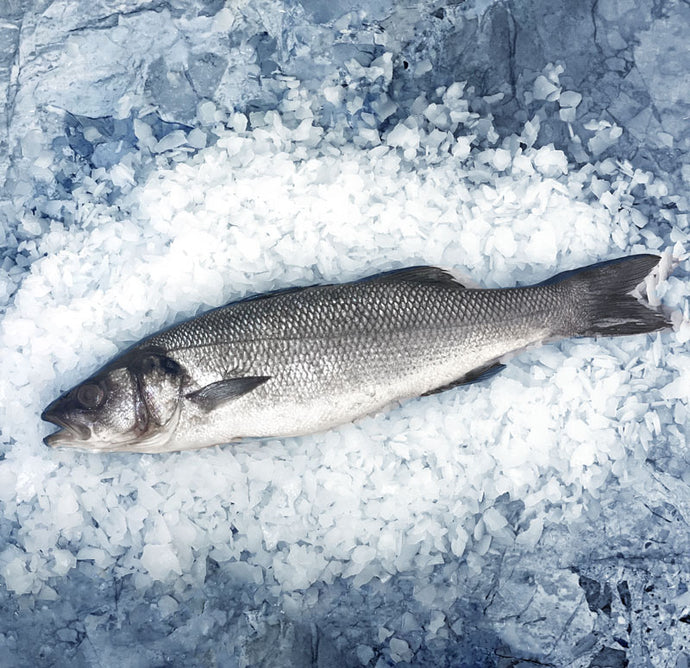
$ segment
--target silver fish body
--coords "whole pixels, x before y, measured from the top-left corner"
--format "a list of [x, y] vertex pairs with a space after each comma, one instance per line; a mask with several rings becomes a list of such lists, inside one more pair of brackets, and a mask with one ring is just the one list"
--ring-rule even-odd
[[658, 265], [659, 257], [643, 254], [564, 273], [536, 286], [495, 290], [466, 288], [445, 271], [432, 267], [414, 267], [339, 285], [314, 286], [264, 295], [220, 307], [147, 338], [52, 403], [41, 416], [64, 429], [46, 438], [46, 443], [103, 451], [162, 452], [206, 447], [246, 437], [293, 436], [325, 430], [379, 410], [396, 401], [436, 392], [487, 377], [503, 368], [500, 360], [507, 354], [541, 342], [572, 336], [632, 334], [660, 330], [670, 325], [665, 314], [629, 294]]

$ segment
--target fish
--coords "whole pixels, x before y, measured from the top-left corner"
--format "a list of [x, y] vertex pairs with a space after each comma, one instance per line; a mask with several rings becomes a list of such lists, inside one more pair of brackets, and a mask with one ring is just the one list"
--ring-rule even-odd
[[671, 327], [669, 311], [661, 304], [652, 305], [639, 286], [659, 272], [660, 256], [643, 254], [609, 260], [559, 274], [545, 281], [523, 287], [487, 289], [466, 284], [444, 268], [417, 266], [390, 271], [351, 282], [286, 289], [250, 297], [206, 312], [141, 340], [51, 403], [40, 416], [60, 429], [44, 439], [45, 444], [103, 452], [159, 453], [203, 448], [248, 438], [293, 437], [324, 431], [375, 413], [395, 403], [488, 379], [503, 370], [508, 358], [526, 348], [566, 338], [633, 335], [660, 331]]

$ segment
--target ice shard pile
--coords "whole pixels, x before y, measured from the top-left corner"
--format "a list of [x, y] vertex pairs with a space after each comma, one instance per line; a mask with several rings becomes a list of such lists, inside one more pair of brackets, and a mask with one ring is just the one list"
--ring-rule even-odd
[[[0, 5], [0, 652], [2, 666], [528, 666], [687, 666], [690, 659], [689, 269], [690, 97], [687, 2], [617, 0], [453, 1], [199, 0], [17, 0]], [[421, 262], [455, 268], [488, 287], [540, 281], [560, 270], [635, 252], [664, 252], [680, 262], [658, 295], [677, 309], [673, 332], [615, 340], [569, 341], [526, 352], [491, 382], [425, 397], [324, 434], [165, 455], [102, 455], [45, 449], [39, 411], [54, 397], [131, 343], [169, 323], [249, 294], [287, 286], [343, 280]]]

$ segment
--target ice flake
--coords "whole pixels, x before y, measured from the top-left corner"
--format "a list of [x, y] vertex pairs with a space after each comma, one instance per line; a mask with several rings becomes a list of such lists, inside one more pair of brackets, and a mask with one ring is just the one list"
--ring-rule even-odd
[[154, 580], [163, 580], [169, 577], [172, 572], [180, 576], [182, 571], [178, 557], [170, 544], [147, 544], [144, 547], [141, 557], [141, 564]]
[[560, 87], [551, 82], [543, 75], [539, 75], [534, 83], [533, 94], [535, 99], [540, 100], [554, 101], [558, 99], [561, 91]]

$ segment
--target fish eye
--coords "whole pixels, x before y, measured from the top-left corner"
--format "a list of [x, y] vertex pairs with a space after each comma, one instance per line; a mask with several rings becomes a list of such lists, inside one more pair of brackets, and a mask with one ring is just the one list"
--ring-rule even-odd
[[86, 384], [79, 387], [76, 394], [76, 399], [84, 408], [91, 409], [96, 408], [102, 404], [105, 394], [101, 387], [96, 384]]

